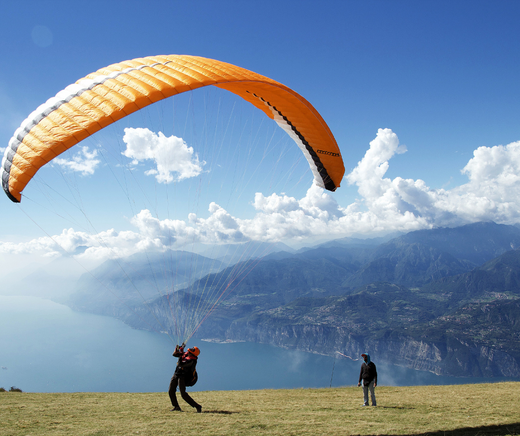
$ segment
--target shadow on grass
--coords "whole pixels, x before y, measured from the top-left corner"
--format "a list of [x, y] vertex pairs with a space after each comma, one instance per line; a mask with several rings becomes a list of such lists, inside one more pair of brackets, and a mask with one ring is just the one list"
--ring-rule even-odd
[[431, 432], [413, 434], [413, 436], [476, 436], [491, 435], [495, 436], [510, 435], [520, 435], [520, 422], [509, 424], [474, 427], [469, 427], [452, 430]]
[[220, 414], [229, 415], [239, 413], [239, 412], [226, 411], [222, 410], [203, 410], [202, 413], [215, 414]]
[[[211, 414], [219, 414], [228, 415], [240, 413], [240, 412], [227, 411], [223, 410], [202, 410], [201, 414], [202, 413]], [[177, 413], [183, 413], [186, 411], [184, 410], [175, 410], [171, 409], [170, 412]], [[191, 412], [193, 411], [188, 411]]]

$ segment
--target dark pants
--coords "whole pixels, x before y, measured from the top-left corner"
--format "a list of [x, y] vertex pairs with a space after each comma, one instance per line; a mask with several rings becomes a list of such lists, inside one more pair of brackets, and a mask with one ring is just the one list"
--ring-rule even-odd
[[168, 393], [173, 407], [176, 408], [180, 408], [176, 396], [176, 390], [178, 385], [180, 393], [184, 401], [188, 403], [191, 407], [197, 408], [201, 406], [193, 400], [186, 391], [186, 389], [184, 377], [179, 377], [174, 375], [171, 380]]

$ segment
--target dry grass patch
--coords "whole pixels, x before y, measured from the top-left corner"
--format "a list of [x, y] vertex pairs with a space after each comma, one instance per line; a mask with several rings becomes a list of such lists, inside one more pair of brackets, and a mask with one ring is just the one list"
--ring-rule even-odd
[[376, 387], [378, 407], [362, 407], [362, 393], [359, 388], [311, 389], [195, 392], [192, 396], [203, 405], [203, 413], [199, 414], [181, 401], [182, 412], [171, 412], [167, 393], [80, 393], [68, 394], [0, 393], [0, 436], [35, 435], [39, 436], [56, 435], [94, 436], [131, 435], [198, 435], [309, 435], [390, 434], [452, 436], [494, 434], [520, 434], [520, 405], [518, 392], [520, 383], [499, 383], [472, 385], [403, 387]]

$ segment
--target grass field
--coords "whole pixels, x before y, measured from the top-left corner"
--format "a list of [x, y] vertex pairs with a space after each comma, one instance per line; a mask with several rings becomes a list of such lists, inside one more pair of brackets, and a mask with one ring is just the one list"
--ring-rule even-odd
[[473, 435], [520, 435], [520, 383], [473, 384], [448, 386], [395, 387], [376, 387], [378, 407], [362, 407], [362, 388], [304, 389], [244, 391], [218, 391], [196, 392], [191, 395], [203, 406], [203, 412], [199, 415], [179, 398], [183, 412], [170, 412], [168, 393], [26, 393], [0, 392], [0, 435], [18, 436], [73, 435], [77, 436], [140, 435], [272, 435], [426, 435], [450, 436]]

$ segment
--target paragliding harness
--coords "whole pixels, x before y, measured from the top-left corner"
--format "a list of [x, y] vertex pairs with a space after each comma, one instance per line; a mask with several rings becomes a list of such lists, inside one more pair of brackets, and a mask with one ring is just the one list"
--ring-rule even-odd
[[191, 387], [193, 386], [197, 383], [198, 379], [198, 374], [196, 370], [194, 369], [193, 371], [191, 380], [185, 378], [185, 386], [187, 387]]
[[174, 356], [178, 357], [178, 361], [176, 369], [175, 374], [178, 378], [183, 377], [186, 387], [192, 387], [197, 383], [198, 379], [198, 375], [196, 370], [196, 366], [198, 358], [189, 352], [184, 352], [184, 347], [182, 346], [175, 350]]

